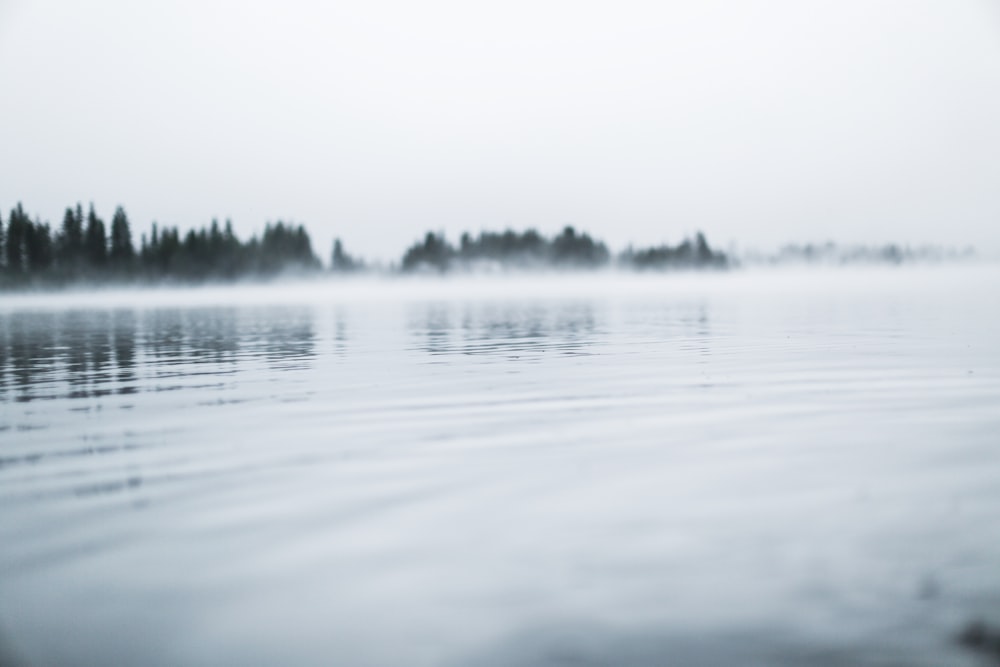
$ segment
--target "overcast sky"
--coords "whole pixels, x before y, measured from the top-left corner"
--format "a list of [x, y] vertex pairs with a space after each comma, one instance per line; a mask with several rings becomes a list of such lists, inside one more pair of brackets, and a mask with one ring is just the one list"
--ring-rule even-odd
[[117, 203], [124, 205], [138, 233], [155, 220], [185, 228], [229, 217], [245, 235], [278, 218], [307, 224], [324, 259], [336, 234], [350, 252], [391, 260], [423, 232], [535, 227], [551, 233], [569, 222], [619, 246], [675, 241], [700, 228], [714, 244], [766, 248], [788, 241], [973, 243], [992, 252], [1000, 247], [1000, 2], [993, 0], [779, 0], [415, 2], [40, 0], [0, 0], [0, 205], [4, 221], [16, 201], [58, 226], [65, 205], [93, 201], [107, 221]]

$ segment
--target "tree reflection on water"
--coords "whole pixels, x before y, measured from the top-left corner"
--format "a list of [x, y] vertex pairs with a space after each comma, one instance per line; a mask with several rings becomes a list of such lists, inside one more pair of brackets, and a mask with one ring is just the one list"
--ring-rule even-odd
[[64, 312], [13, 312], [0, 319], [0, 401], [28, 401], [57, 398], [88, 398], [163, 389], [161, 380], [194, 375], [232, 375], [239, 363], [259, 359], [276, 368], [307, 368], [314, 356], [315, 336], [312, 312], [306, 308], [270, 308], [248, 309], [214, 308], [137, 310], [76, 310]]

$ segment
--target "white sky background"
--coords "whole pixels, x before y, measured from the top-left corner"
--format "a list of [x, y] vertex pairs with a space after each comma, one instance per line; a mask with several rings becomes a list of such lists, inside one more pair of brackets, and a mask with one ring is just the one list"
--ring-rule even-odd
[[93, 201], [106, 221], [119, 202], [127, 209], [137, 238], [155, 220], [184, 228], [230, 217], [241, 236], [261, 230], [265, 221], [283, 219], [307, 224], [321, 258], [327, 259], [333, 235], [342, 237], [348, 252], [391, 261], [427, 229], [445, 230], [454, 241], [462, 230], [535, 227], [550, 234], [569, 222], [612, 245], [671, 243], [700, 228], [714, 245], [771, 248], [787, 241], [816, 241], [974, 244], [991, 253], [1000, 248], [1000, 3], [995, 0], [691, 0], [684, 2], [390, 2], [50, 0], [0, 0], [0, 205], [4, 222], [16, 201], [58, 226], [66, 205]]

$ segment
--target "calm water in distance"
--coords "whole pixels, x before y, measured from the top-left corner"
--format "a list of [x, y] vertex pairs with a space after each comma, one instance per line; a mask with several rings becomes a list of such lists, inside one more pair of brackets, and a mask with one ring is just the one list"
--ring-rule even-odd
[[31, 665], [975, 665], [978, 658], [953, 644], [954, 633], [972, 618], [1000, 619], [1000, 266], [757, 272], [685, 276], [604, 276], [366, 282], [0, 297], [0, 659]]

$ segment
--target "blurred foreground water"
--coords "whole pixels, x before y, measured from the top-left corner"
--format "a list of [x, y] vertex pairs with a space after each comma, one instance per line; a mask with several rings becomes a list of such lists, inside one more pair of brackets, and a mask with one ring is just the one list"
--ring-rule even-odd
[[755, 274], [390, 281], [94, 294], [0, 296], [0, 660], [29, 665], [977, 665], [991, 658], [958, 647], [953, 637], [972, 620], [1000, 623], [1000, 268], [981, 266]]

